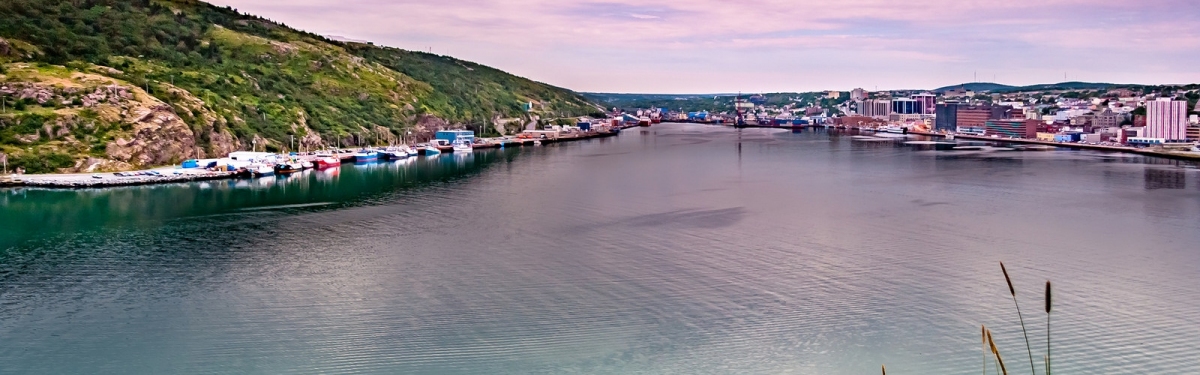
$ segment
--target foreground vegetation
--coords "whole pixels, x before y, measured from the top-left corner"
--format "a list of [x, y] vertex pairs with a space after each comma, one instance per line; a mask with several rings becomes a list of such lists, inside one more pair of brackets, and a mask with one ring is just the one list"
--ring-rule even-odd
[[11, 166], [24, 166], [30, 173], [69, 169], [115, 169], [176, 162], [190, 157], [219, 155], [233, 150], [254, 148], [274, 151], [387, 142], [405, 137], [424, 137], [440, 128], [469, 128], [483, 133], [513, 130], [502, 126], [507, 120], [585, 115], [597, 111], [586, 99], [571, 91], [520, 78], [498, 70], [443, 56], [332, 40], [237, 11], [190, 0], [6, 0], [0, 6], [0, 96], [0, 152], [7, 154]]

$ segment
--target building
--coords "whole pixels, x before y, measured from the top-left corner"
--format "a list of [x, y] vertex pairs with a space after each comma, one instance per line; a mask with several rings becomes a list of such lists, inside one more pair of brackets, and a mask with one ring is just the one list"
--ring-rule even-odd
[[1113, 111], [1109, 108], [1105, 108], [1104, 110], [1096, 114], [1092, 123], [1093, 128], [1105, 128], [1116, 127], [1120, 125], [1122, 118], [1122, 116]]
[[861, 101], [867, 99], [867, 93], [864, 89], [860, 88], [854, 88], [850, 93], [850, 99], [856, 101]]
[[865, 100], [860, 103], [859, 108], [859, 113], [864, 116], [879, 118], [886, 118], [891, 112], [891, 101], [884, 99], [877, 99], [875, 100]]
[[1186, 141], [1187, 115], [1187, 102], [1165, 98], [1160, 99], [1146, 103], [1147, 116], [1145, 138], [1157, 138], [1162, 139], [1166, 142]]
[[1037, 132], [1036, 135], [1036, 139], [1040, 141], [1047, 141], [1051, 142], [1055, 141], [1056, 133], [1042, 132]]
[[904, 115], [923, 114], [924, 112], [923, 102], [911, 99], [896, 99], [891, 101], [891, 113]]
[[469, 143], [474, 143], [474, 132], [470, 130], [442, 130], [436, 132], [435, 139], [444, 140], [452, 144], [458, 141], [463, 141]]
[[839, 99], [841, 96], [841, 92], [837, 91], [829, 91], [826, 96], [830, 99]]
[[989, 136], [994, 135], [1002, 137], [1021, 138], [1032, 139], [1037, 137], [1037, 129], [1039, 121], [1035, 120], [1015, 119], [990, 119], [985, 122], [985, 134]]
[[935, 122], [934, 129], [942, 131], [954, 131], [957, 127], [957, 109], [961, 104], [954, 102], [948, 102], [946, 103], [937, 104], [935, 108]]
[[911, 99], [916, 101], [920, 103], [922, 110], [921, 114], [933, 114], [936, 109], [936, 95], [926, 92], [920, 94], [912, 95]]
[[1200, 140], [1200, 126], [1189, 126], [1186, 131], [1188, 141], [1196, 141]]

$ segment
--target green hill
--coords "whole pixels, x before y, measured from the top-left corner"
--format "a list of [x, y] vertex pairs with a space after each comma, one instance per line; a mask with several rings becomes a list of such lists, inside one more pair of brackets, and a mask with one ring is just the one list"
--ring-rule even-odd
[[423, 139], [440, 128], [467, 128], [490, 134], [510, 130], [529, 118], [585, 115], [596, 112], [595, 105], [574, 92], [521, 78], [484, 66], [447, 57], [364, 44], [339, 42], [230, 9], [190, 0], [4, 0], [0, 5], [0, 150], [8, 155], [10, 164], [25, 166], [29, 172], [111, 170], [173, 163], [192, 157], [211, 157], [250, 147], [276, 151], [343, 145], [382, 144], [405, 135]]

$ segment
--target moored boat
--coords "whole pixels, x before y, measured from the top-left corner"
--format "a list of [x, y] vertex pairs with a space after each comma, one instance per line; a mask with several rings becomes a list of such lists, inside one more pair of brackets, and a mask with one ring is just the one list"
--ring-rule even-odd
[[271, 166], [267, 165], [260, 165], [253, 167], [252, 172], [255, 177], [262, 177], [274, 175], [275, 171]]
[[331, 155], [318, 155], [318, 158], [316, 160], [316, 168], [322, 169], [336, 167], [340, 166], [341, 161]]
[[467, 142], [463, 141], [458, 141], [453, 144], [453, 153], [469, 153], [473, 152], [473, 148], [471, 144]]
[[371, 162], [379, 160], [379, 155], [376, 151], [366, 150], [365, 151], [361, 151], [354, 154], [354, 161], [357, 163]]
[[274, 165], [274, 170], [276, 174], [286, 174], [298, 172], [302, 171], [304, 168], [300, 163], [292, 162], [286, 162]]

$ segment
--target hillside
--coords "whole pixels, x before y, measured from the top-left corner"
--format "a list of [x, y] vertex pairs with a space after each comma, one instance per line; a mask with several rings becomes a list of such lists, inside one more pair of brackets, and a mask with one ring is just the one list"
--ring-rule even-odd
[[1015, 86], [986, 82], [975, 82], [938, 88], [932, 91], [940, 93], [950, 90], [960, 88], [964, 88], [971, 91], [980, 92], [984, 91], [997, 92], [1014, 92], [1037, 91], [1064, 90], [1097, 90], [1110, 88], [1117, 85], [1109, 83], [1077, 82], [1065, 82], [1049, 84], [1040, 84], [1024, 86]]
[[574, 92], [521, 78], [488, 67], [443, 56], [357, 43], [339, 42], [236, 11], [190, 0], [8, 0], [0, 3], [0, 133], [0, 152], [8, 153], [10, 166], [24, 166], [30, 172], [111, 170], [175, 163], [191, 157], [210, 157], [241, 149], [283, 151], [341, 145], [382, 144], [405, 135], [423, 139], [440, 128], [466, 128], [488, 133], [511, 130], [529, 118], [583, 115], [596, 112], [595, 106]]

